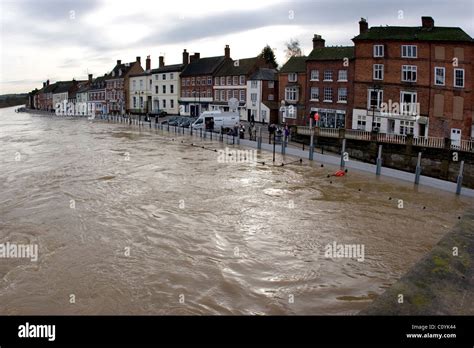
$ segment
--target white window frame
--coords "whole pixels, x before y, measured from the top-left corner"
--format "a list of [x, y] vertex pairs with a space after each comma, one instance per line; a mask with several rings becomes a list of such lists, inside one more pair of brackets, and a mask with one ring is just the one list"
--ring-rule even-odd
[[311, 70], [311, 74], [310, 79], [312, 81], [319, 81], [319, 70], [315, 69], [313, 70]]
[[[332, 82], [333, 80], [333, 71], [329, 69], [324, 71], [323, 80], [325, 82]], [[327, 76], [329, 76], [330, 74], [330, 78], [328, 80]]]
[[[331, 87], [324, 87], [323, 93], [323, 102], [328, 102], [332, 103], [333, 101], [333, 88]], [[326, 92], [330, 92], [331, 95], [329, 100], [325, 97], [330, 94]]]
[[[384, 78], [384, 64], [373, 64], [373, 80], [383, 80]], [[377, 73], [380, 73], [380, 77], [377, 77]]]
[[373, 110], [373, 108], [371, 102], [371, 96], [372, 92], [377, 92], [377, 100], [378, 104], [375, 108], [375, 110], [380, 110], [380, 106], [383, 101], [383, 90], [380, 90], [368, 89], [368, 93], [367, 108], [369, 110]]
[[[414, 115], [414, 110], [417, 110], [417, 104], [416, 106], [417, 100], [417, 92], [405, 91], [400, 91], [400, 112], [401, 114], [405, 114]], [[402, 97], [405, 95], [411, 95], [415, 97], [413, 98], [412, 96], [411, 106], [409, 106], [409, 109], [405, 109], [407, 108], [407, 103], [404, 102], [404, 98]]]
[[404, 58], [417, 58], [417, 46], [415, 45], [402, 45], [401, 48], [401, 57]]
[[[285, 90], [285, 100], [289, 101], [294, 102], [298, 101], [298, 89], [295, 87], [287, 87]], [[294, 99], [293, 97], [294, 95]]]
[[240, 75], [239, 80], [240, 85], [244, 85], [245, 83], [245, 75]]
[[[311, 87], [310, 92], [310, 100], [313, 101], [319, 101], [319, 88], [317, 87]], [[317, 97], [314, 97], [315, 96]]]
[[298, 74], [296, 73], [289, 73], [288, 76], [288, 81], [291, 82], [297, 82], [298, 76]]
[[[344, 69], [342, 70], [338, 70], [338, 82], [347, 82], [348, 80], [348, 71]], [[345, 78], [341, 78], [341, 72], [344, 76], [345, 74]]]
[[376, 44], [377, 45], [373, 45], [373, 57], [377, 58], [382, 57], [384, 57], [384, 45]]
[[[445, 86], [446, 78], [446, 71], [445, 67], [435, 67], [434, 70], [434, 85], [439, 86]], [[437, 70], [442, 71], [442, 83], [438, 83], [437, 76], [438, 76], [437, 71], [439, 71]]]
[[[417, 66], [415, 65], [402, 65], [401, 74], [401, 81], [404, 82], [417, 82]], [[415, 78], [413, 79], [408, 79], [408, 75], [409, 76], [413, 77], [413, 73], [415, 74]]]
[[273, 89], [274, 87], [274, 81], [268, 81], [268, 87], [269, 89]]
[[[348, 92], [347, 88], [343, 87], [342, 88], [338, 88], [338, 103], [347, 103], [348, 96]], [[341, 95], [341, 91], [345, 91], [345, 93], [342, 93]]]
[[[456, 68], [454, 70], [453, 85], [454, 87], [459, 88], [464, 88], [465, 84], [465, 73], [464, 69]], [[462, 72], [462, 86], [456, 84], [457, 77], [456, 75], [458, 71]]]

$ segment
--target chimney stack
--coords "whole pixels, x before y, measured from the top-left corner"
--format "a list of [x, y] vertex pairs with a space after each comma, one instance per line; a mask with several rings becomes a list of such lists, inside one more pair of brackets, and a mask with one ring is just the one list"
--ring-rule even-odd
[[230, 59], [230, 49], [229, 45], [226, 45], [225, 48], [225, 57], [226, 59]]
[[93, 74], [89, 74], [88, 77], [88, 81], [91, 82], [92, 82]]
[[117, 65], [121, 65], [121, 60], [117, 60]]
[[150, 56], [147, 56], [146, 63], [146, 69], [147, 71], [151, 69], [151, 60]]
[[141, 63], [141, 57], [139, 56], [136, 57], [136, 63], [137, 61], [140, 65]]
[[49, 78], [46, 82], [46, 86], [49, 86], [50, 83]]
[[161, 68], [165, 66], [164, 60], [164, 56], [159, 56], [159, 68]]
[[195, 51], [194, 56], [193, 54], [190, 58], [190, 63], [194, 62], [195, 61], [200, 59], [200, 53], [196, 52]]
[[434, 28], [434, 19], [432, 17], [428, 16], [423, 16], [422, 18], [421, 16], [422, 22], [422, 27], [425, 29], [430, 29]]
[[314, 34], [313, 40], [313, 49], [318, 48], [324, 48], [325, 46], [325, 41], [326, 40], [322, 39], [321, 35]]
[[359, 33], [362, 34], [367, 32], [368, 30], [368, 23], [366, 19], [365, 18], [361, 18], [361, 20], [359, 22]]
[[46, 87], [46, 82], [43, 82], [43, 88]]
[[183, 64], [185, 65], [189, 64], [189, 54], [185, 48], [182, 55], [183, 59]]

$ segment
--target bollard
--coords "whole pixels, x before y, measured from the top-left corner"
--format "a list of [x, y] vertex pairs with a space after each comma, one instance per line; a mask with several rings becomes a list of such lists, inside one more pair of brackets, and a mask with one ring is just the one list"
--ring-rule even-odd
[[421, 168], [421, 158], [422, 154], [420, 151], [418, 154], [418, 158], [415, 173], [415, 184], [418, 185], [420, 180]]
[[262, 147], [262, 129], [263, 128], [259, 127], [259, 135], [257, 143], [257, 147], [260, 151]]
[[378, 154], [376, 162], [376, 174], [377, 176], [381, 175], [382, 157], [382, 145], [379, 145]]
[[344, 170], [345, 166], [345, 160], [344, 160], [346, 145], [346, 139], [344, 138], [342, 142], [341, 156], [340, 169], [343, 170]]
[[314, 134], [312, 124], [313, 119], [311, 117], [310, 119], [310, 123], [309, 127], [310, 133], [310, 139], [309, 156], [309, 160], [313, 160], [314, 154]]
[[200, 128], [200, 136], [202, 139], [202, 128]]
[[456, 194], [459, 195], [461, 194], [462, 187], [463, 175], [464, 161], [461, 161], [460, 167], [459, 174], [457, 178], [457, 183]]

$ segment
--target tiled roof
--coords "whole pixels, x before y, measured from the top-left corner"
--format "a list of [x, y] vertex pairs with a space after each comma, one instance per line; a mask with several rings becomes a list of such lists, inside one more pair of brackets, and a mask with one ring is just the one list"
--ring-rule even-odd
[[251, 76], [250, 76], [249, 80], [260, 80], [277, 81], [278, 79], [278, 72], [276, 69], [264, 68], [260, 68]]
[[201, 58], [190, 63], [186, 67], [181, 74], [181, 77], [196, 75], [210, 75], [214, 73], [220, 66], [225, 60], [225, 56], [219, 56], [213, 57]]
[[332, 46], [326, 47], [317, 48], [313, 49], [311, 53], [308, 56], [307, 60], [341, 60], [345, 58], [353, 59], [355, 56], [354, 50], [354, 46]]
[[292, 73], [297, 72], [295, 73], [302, 72], [306, 72], [306, 58], [307, 57], [304, 56], [300, 57], [291, 57], [283, 67], [281, 68], [280, 73]]
[[227, 76], [248, 75], [252, 71], [259, 59], [258, 57], [248, 58], [240, 59], [235, 61], [229, 60], [225, 61], [223, 65], [219, 68], [215, 74], [215, 76]]
[[361, 40], [392, 40], [415, 41], [458, 41], [473, 42], [473, 39], [459, 27], [436, 27], [431, 28], [415, 27], [387, 26], [382, 26], [378, 27], [371, 27], [368, 31], [353, 38], [354, 41]]

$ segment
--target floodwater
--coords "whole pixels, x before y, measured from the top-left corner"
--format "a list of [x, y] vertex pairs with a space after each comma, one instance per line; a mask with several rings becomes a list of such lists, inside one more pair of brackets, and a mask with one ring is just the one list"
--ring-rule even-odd
[[[308, 163], [282, 166], [220, 163], [218, 153], [189, 144], [193, 142], [208, 148], [221, 149], [223, 144], [159, 131], [121, 125], [18, 113], [10, 108], [0, 110], [0, 243], [35, 244], [39, 247], [37, 263], [25, 258], [0, 258], [0, 314], [354, 314], [364, 308], [420, 259], [455, 223], [472, 201], [449, 193], [423, 188], [416, 190], [410, 184], [354, 172], [343, 178], [326, 178], [337, 169]], [[364, 246], [364, 259], [325, 257], [325, 246], [332, 243]], [[271, 153], [258, 153], [258, 160], [271, 164]], [[277, 155], [277, 163], [294, 161]]]

